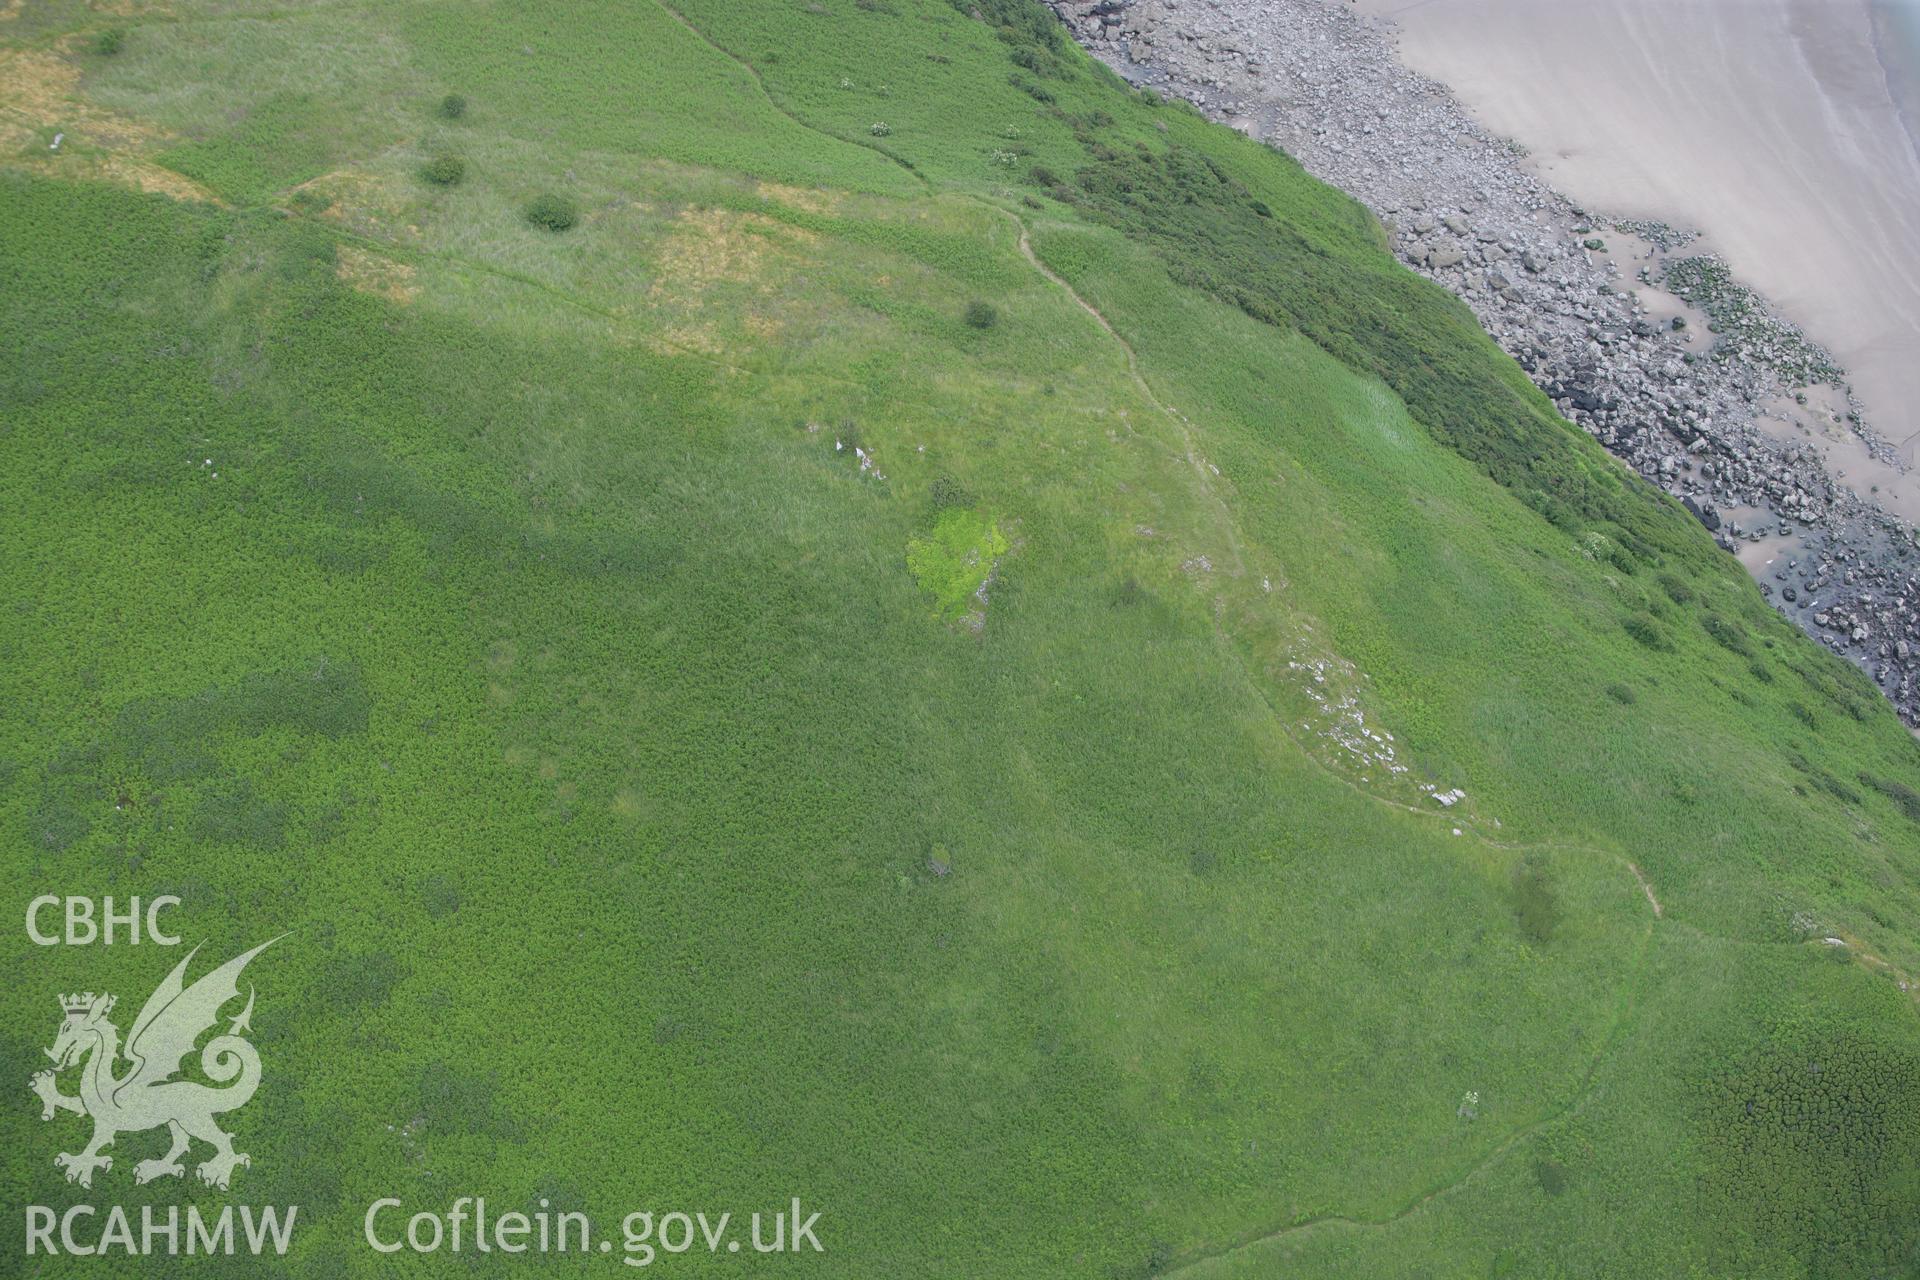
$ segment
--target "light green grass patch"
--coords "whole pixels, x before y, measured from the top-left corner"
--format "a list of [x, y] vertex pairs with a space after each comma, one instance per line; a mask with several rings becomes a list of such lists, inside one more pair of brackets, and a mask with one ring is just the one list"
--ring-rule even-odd
[[1007, 551], [1009, 544], [992, 519], [975, 510], [951, 509], [942, 513], [927, 536], [913, 538], [908, 544], [907, 563], [922, 588], [935, 599], [937, 616], [956, 622], [971, 612], [970, 603], [990, 578], [1000, 557]]

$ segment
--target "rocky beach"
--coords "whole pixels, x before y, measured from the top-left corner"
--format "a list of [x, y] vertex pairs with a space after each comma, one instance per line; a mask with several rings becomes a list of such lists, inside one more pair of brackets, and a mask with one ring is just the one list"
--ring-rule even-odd
[[[1882, 272], [1887, 287], [1856, 306], [1868, 328], [1829, 325], [1874, 361], [1873, 397], [1858, 393], [1843, 359], [1782, 317], [1743, 269], [1752, 245], [1731, 235], [1737, 254], [1662, 213], [1673, 205], [1648, 199], [1602, 201], [1565, 192], [1524, 144], [1489, 126], [1464, 97], [1403, 61], [1392, 22], [1339, 0], [1056, 0], [1053, 7], [1083, 44], [1130, 80], [1185, 99], [1207, 114], [1280, 148], [1375, 212], [1402, 261], [1456, 293], [1570, 420], [1688, 507], [1753, 573], [1777, 608], [1873, 678], [1911, 726], [1920, 725], [1920, 495], [1901, 446], [1916, 430], [1901, 379], [1920, 364], [1920, 336], [1902, 318], [1906, 283]], [[1920, 215], [1896, 204], [1877, 213], [1886, 236], [1907, 234]], [[1848, 247], [1843, 243], [1804, 269], [1812, 279]]]

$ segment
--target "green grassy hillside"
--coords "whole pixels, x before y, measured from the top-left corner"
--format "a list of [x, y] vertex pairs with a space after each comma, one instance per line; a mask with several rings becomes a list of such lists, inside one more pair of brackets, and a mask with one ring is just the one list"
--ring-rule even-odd
[[[781, 1269], [836, 1277], [1899, 1276], [1920, 1266], [1920, 749], [1865, 680], [1787, 625], [1687, 515], [1565, 425], [1452, 300], [1395, 265], [1366, 213], [1270, 150], [1120, 84], [1025, 0], [686, 0], [666, 5], [136, 2], [126, 13], [29, 0], [0, 19], [0, 645], [1, 1085], [0, 1273], [510, 1275], [542, 1259], [373, 1253], [360, 1234], [371, 1201], [584, 1209], [609, 1236], [629, 1211], [821, 1209], [819, 1256], [660, 1255], [676, 1274]], [[171, 925], [211, 964], [286, 932], [248, 971], [265, 1084], [227, 1125], [254, 1159], [228, 1190], [131, 1177], [165, 1137], [126, 1133], [89, 1190], [52, 1165], [87, 1133], [28, 1094], [70, 990], [114, 991], [121, 1028], [182, 954], [157, 947], [36, 947], [18, 926], [36, 895], [172, 895]], [[300, 1204], [295, 1245], [277, 1260], [25, 1257], [22, 1205]], [[543, 1261], [615, 1275], [621, 1255]]]

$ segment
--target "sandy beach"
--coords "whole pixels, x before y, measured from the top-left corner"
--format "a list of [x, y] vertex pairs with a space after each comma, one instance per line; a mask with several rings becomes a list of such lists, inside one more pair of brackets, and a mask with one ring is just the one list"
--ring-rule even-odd
[[[1527, 146], [1536, 172], [1569, 196], [1608, 216], [1658, 219], [1704, 232], [1703, 242], [1846, 365], [1871, 423], [1911, 461], [1920, 445], [1920, 158], [1899, 107], [1901, 50], [1884, 49], [1899, 24], [1864, 0], [1590, 0], [1360, 0], [1359, 8], [1395, 22], [1405, 63], [1449, 85], [1486, 126]], [[1867, 459], [1829, 424], [1782, 422], [1783, 430], [1812, 430], [1835, 467], [1861, 479]], [[1920, 477], [1874, 472], [1883, 502], [1911, 517], [1920, 507]]]

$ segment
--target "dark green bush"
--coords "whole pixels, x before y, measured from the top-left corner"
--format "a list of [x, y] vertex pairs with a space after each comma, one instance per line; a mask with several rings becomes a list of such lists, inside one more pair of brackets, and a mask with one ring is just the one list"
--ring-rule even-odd
[[453, 120], [462, 118], [466, 112], [467, 106], [466, 100], [463, 96], [456, 94], [449, 94], [441, 100], [438, 110], [440, 115], [446, 119]]
[[524, 213], [526, 220], [533, 225], [556, 233], [568, 230], [577, 224], [579, 216], [577, 205], [571, 198], [553, 193], [544, 193], [526, 206]]
[[1885, 795], [1900, 811], [1909, 820], [1920, 823], [1920, 793], [1901, 783], [1862, 772], [1858, 775], [1860, 781]]
[[1744, 629], [1737, 623], [1717, 613], [1708, 613], [1702, 620], [1702, 627], [1714, 641], [1733, 652], [1746, 656], [1751, 656], [1751, 649]]
[[1634, 640], [1649, 649], [1659, 652], [1669, 651], [1674, 647], [1666, 632], [1649, 613], [1635, 613], [1623, 619], [1622, 626]]
[[1694, 597], [1694, 591], [1688, 583], [1674, 574], [1669, 573], [1660, 575], [1659, 584], [1668, 596], [1677, 604], [1688, 604]]
[[953, 8], [965, 16], [984, 21], [996, 31], [1002, 41], [1014, 46], [1033, 45], [1057, 53], [1064, 45], [1064, 27], [1044, 6], [1023, 0], [948, 0]]
[[362, 954], [335, 953], [322, 963], [318, 990], [323, 992], [326, 1006], [336, 1012], [378, 1007], [387, 1003], [393, 989], [404, 975], [398, 962], [388, 952], [376, 951]]
[[426, 181], [435, 185], [446, 186], [458, 185], [464, 178], [465, 170], [464, 161], [454, 155], [440, 154], [431, 159], [422, 169], [422, 176]]
[[126, 28], [117, 27], [101, 32], [93, 42], [94, 51], [101, 56], [113, 56], [120, 52], [124, 46], [127, 34]]
[[976, 300], [969, 303], [964, 314], [964, 321], [968, 326], [978, 330], [990, 329], [998, 323], [999, 315], [995, 307], [983, 301]]
[[1556, 528], [1570, 533], [1578, 531], [1581, 527], [1579, 517], [1568, 506], [1544, 491], [1537, 489], [1529, 489], [1520, 492], [1518, 496], [1523, 503], [1535, 511]]
[[1060, 179], [1052, 170], [1042, 165], [1035, 165], [1029, 171], [1029, 178], [1034, 184], [1046, 187], [1052, 187], [1060, 185]]
[[313, 215], [323, 212], [333, 204], [332, 198], [310, 188], [300, 188], [291, 193], [287, 202], [290, 207], [297, 212], [307, 215]]
[[960, 508], [972, 507], [974, 500], [972, 494], [950, 475], [942, 474], [935, 479], [930, 490], [930, 498], [935, 509]]
[[1534, 1171], [1536, 1180], [1542, 1191], [1551, 1196], [1559, 1196], [1566, 1188], [1569, 1179], [1565, 1166], [1554, 1160], [1543, 1158], [1535, 1162]]
[[1544, 864], [1536, 855], [1528, 855], [1514, 870], [1512, 889], [1516, 921], [1523, 938], [1532, 946], [1540, 948], [1550, 944], [1557, 930], [1560, 914], [1558, 900]]
[[1623, 705], [1634, 705], [1637, 701], [1637, 694], [1631, 687], [1621, 683], [1612, 683], [1606, 686], [1605, 693], [1617, 702]]
[[189, 831], [197, 839], [212, 842], [245, 844], [262, 849], [275, 849], [283, 844], [288, 812], [285, 806], [260, 797], [249, 779], [239, 777], [224, 780], [201, 796], [189, 823]]
[[429, 916], [437, 919], [444, 918], [457, 912], [462, 904], [462, 895], [457, 882], [449, 876], [433, 873], [424, 879], [421, 886], [421, 897]]
[[1056, 100], [1055, 94], [1042, 86], [1016, 73], [1009, 77], [1009, 83], [1041, 104], [1053, 104]]

